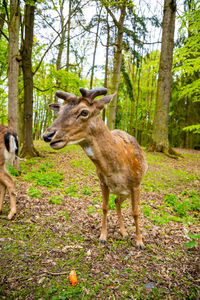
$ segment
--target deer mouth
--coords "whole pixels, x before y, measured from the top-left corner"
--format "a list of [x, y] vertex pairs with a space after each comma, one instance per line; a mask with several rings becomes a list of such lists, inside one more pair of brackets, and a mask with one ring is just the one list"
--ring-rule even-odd
[[63, 148], [66, 144], [66, 142], [62, 140], [56, 140], [58, 141], [54, 141], [50, 143], [50, 146], [54, 149], [59, 149]]

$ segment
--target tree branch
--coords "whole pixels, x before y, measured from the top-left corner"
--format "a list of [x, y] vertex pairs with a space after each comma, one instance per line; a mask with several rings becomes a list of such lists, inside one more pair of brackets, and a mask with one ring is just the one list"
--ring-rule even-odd
[[7, 40], [8, 42], [9, 40], [9, 39], [4, 33], [1, 29], [0, 31], [1, 33]]
[[9, 15], [7, 7], [7, 2], [4, 0], [3, 1], [3, 3], [7, 17], [7, 18], [9, 22]]
[[43, 90], [35, 86], [32, 87], [34, 88], [41, 92], [45, 92], [50, 90], [50, 88]]
[[102, 3], [111, 17], [112, 17], [113, 21], [117, 28], [118, 26], [119, 28], [119, 23], [115, 17], [115, 16], [111, 10], [105, 2], [104, 0], [101, 0]]
[[42, 63], [44, 58], [48, 52], [51, 48], [54, 43], [59, 36], [59, 33], [54, 39], [46, 50], [41, 58], [41, 59], [38, 65], [33, 73], [33, 77], [34, 76], [40, 67]]

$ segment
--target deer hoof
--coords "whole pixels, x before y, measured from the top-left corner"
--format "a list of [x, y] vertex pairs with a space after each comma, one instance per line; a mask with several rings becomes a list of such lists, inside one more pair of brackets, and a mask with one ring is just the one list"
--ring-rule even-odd
[[7, 220], [10, 220], [14, 218], [16, 214], [17, 213], [10, 212], [7, 218]]
[[106, 244], [106, 240], [100, 239], [99, 240], [100, 244], [105, 245]]
[[145, 248], [145, 246], [143, 245], [137, 245], [136, 248], [138, 250], [144, 250]]
[[145, 247], [142, 241], [138, 242], [136, 242], [136, 246], [137, 250], [144, 250], [145, 248]]

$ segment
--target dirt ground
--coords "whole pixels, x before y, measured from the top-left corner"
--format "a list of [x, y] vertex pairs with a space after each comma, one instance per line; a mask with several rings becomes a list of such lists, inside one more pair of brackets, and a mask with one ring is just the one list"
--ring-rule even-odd
[[[5, 218], [9, 210], [9, 198], [6, 194], [6, 202], [0, 222], [0, 299], [156, 299], [199, 299], [200, 266], [199, 257], [199, 210], [197, 204], [199, 197], [200, 159], [200, 151], [177, 149], [184, 156], [178, 160], [168, 158], [161, 154], [147, 153], [149, 169], [142, 186], [141, 199], [141, 213], [140, 226], [142, 230], [145, 250], [137, 250], [134, 242], [135, 230], [129, 200], [125, 201], [123, 209], [124, 220], [130, 239], [124, 241], [120, 234], [116, 212], [113, 202], [114, 198], [111, 194], [108, 222], [108, 240], [105, 246], [99, 245], [99, 239], [101, 224], [101, 195], [98, 179], [95, 173], [95, 168], [79, 147], [72, 146], [60, 151], [53, 151], [41, 142], [36, 144], [43, 157], [27, 160], [21, 164], [22, 174], [16, 177], [17, 185], [17, 202], [18, 212], [14, 220], [9, 221]], [[76, 270], [78, 281], [78, 285], [74, 287], [69, 283], [69, 274], [72, 269]], [[185, 246], [189, 242], [193, 242], [190, 247]], [[181, 202], [178, 208], [176, 200]], [[61, 174], [58, 179], [55, 174]], [[194, 205], [190, 206], [191, 200]]]

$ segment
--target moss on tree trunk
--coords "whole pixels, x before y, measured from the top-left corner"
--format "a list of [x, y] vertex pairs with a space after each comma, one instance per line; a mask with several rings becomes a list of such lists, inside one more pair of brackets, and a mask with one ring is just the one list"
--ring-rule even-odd
[[174, 151], [170, 147], [168, 137], [168, 126], [169, 110], [169, 106], [171, 94], [171, 73], [173, 56], [174, 36], [175, 22], [176, 4], [176, 0], [165, 0], [164, 5], [163, 24], [162, 41], [160, 62], [158, 83], [156, 101], [155, 115], [154, 120], [152, 137], [152, 141], [150, 149], [154, 151], [162, 152], [170, 156], [176, 156]]

